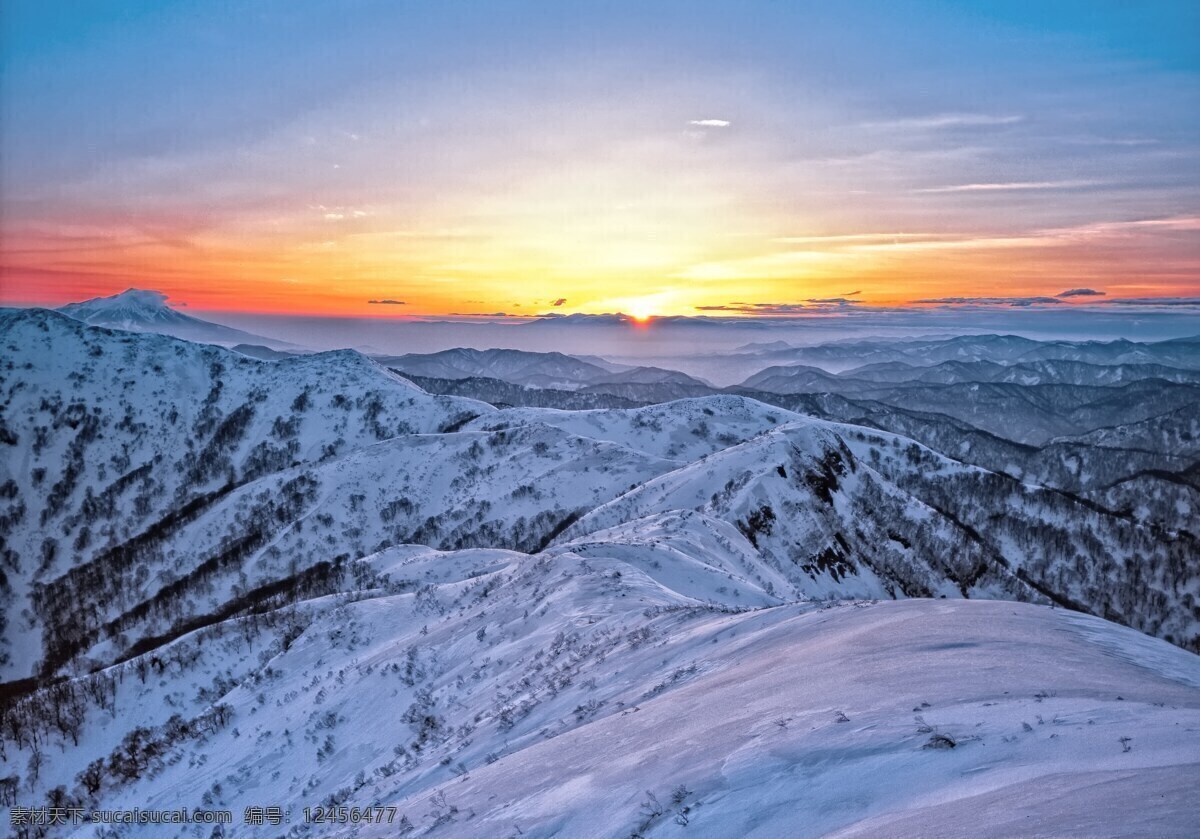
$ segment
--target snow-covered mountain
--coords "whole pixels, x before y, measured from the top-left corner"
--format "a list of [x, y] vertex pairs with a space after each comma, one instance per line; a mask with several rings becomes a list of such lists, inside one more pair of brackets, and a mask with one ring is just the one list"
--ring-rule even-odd
[[556, 352], [542, 353], [503, 349], [480, 350], [458, 348], [435, 353], [379, 357], [379, 363], [408, 375], [455, 379], [478, 377], [496, 378], [518, 385], [538, 387], [574, 387], [614, 375], [606, 368]]
[[167, 335], [196, 342], [230, 346], [242, 343], [264, 345], [281, 350], [298, 349], [293, 345], [187, 315], [167, 305], [168, 295], [158, 291], [131, 288], [115, 295], [64, 305], [57, 310], [62, 313], [87, 324], [126, 331], [145, 332]]
[[1074, 439], [1102, 448], [1147, 450], [1161, 452], [1169, 452], [1180, 456], [1193, 458], [1200, 457], [1200, 413], [1194, 404], [1185, 404], [1179, 408], [1154, 415], [1147, 419], [1120, 425], [1102, 427]]
[[1151, 379], [1114, 387], [1091, 387], [1057, 384], [1026, 385], [1000, 382], [980, 383], [902, 385], [858, 395], [909, 412], [938, 413], [964, 421], [974, 427], [1016, 442], [1039, 446], [1055, 438], [1075, 436], [1100, 428], [1139, 422], [1187, 406], [1200, 408], [1200, 384], [1177, 384]]
[[618, 407], [638, 407], [645, 402], [603, 392], [592, 392], [586, 389], [539, 388], [513, 384], [500, 379], [487, 377], [449, 378], [430, 377], [408, 374], [408, 378], [429, 392], [457, 396], [485, 401], [497, 407], [547, 407], [565, 409], [584, 409]]
[[848, 370], [836, 375], [805, 365], [774, 366], [766, 368], [747, 379], [741, 386], [783, 393], [819, 392], [868, 393], [883, 386], [907, 383], [948, 384], [1002, 382], [1025, 385], [1058, 384], [1093, 386], [1119, 386], [1146, 379], [1160, 379], [1168, 382], [1194, 384], [1200, 383], [1200, 371], [1155, 364], [1119, 364], [1105, 365], [1074, 361], [1049, 360], [1006, 364], [989, 361], [947, 361], [928, 366], [919, 366], [898, 361], [872, 364]]
[[[318, 354], [273, 363], [258, 361], [223, 349], [161, 336], [99, 329], [44, 309], [0, 317], [0, 420], [0, 458], [9, 603], [45, 602], [46, 615], [27, 619], [18, 638], [13, 621], [0, 634], [0, 657], [5, 675], [25, 676], [46, 651], [42, 644], [29, 647], [31, 627], [46, 632], [46, 644], [65, 644], [68, 636], [113, 616], [97, 613], [72, 625], [74, 612], [90, 608], [73, 586], [87, 574], [102, 573], [124, 598], [138, 598], [139, 587], [127, 585], [124, 573], [146, 575], [138, 579], [149, 589], [178, 582], [194, 569], [169, 559], [160, 541], [222, 500], [248, 495], [256, 481], [285, 474], [277, 483], [311, 487], [304, 469], [399, 435], [433, 432], [494, 409], [482, 403], [428, 394], [351, 350]], [[102, 597], [107, 587], [92, 583], [90, 596]], [[55, 612], [60, 589], [70, 607]], [[59, 622], [73, 627], [67, 635], [55, 629]], [[247, 536], [245, 525], [231, 539]], [[196, 552], [211, 547], [188, 543]]]
[[[241, 820], [247, 806], [277, 805], [290, 811], [287, 835], [586, 836], [937, 834], [978, 807], [989, 814], [973, 835], [1011, 835], [1033, 820], [1051, 834], [1093, 834], [1095, 825], [1181, 836], [1194, 824], [1200, 729], [1200, 545], [1187, 513], [1194, 470], [1151, 450], [1117, 470], [1107, 440], [1060, 440], [1041, 450], [989, 437], [948, 412], [924, 419], [875, 401], [805, 393], [779, 397], [807, 414], [733, 393], [628, 408], [506, 408], [429, 392], [358, 352], [342, 351], [265, 360], [168, 337], [99, 328], [49, 310], [0, 314], [0, 654], [0, 818], [22, 805], [93, 808], [211, 807], [235, 814], [227, 835], [256, 835]], [[553, 364], [594, 366], [598, 380], [628, 386], [689, 386], [669, 371], [621, 371], [575, 359], [489, 353], [491, 374], [557, 378]], [[1181, 418], [1129, 430], [1112, 445], [1154, 438], [1170, 449], [1192, 431]], [[444, 355], [442, 372], [469, 373], [482, 356], [472, 351]], [[939, 452], [883, 427], [888, 421], [937, 438]], [[316, 806], [358, 812], [357, 822], [312, 821]], [[1038, 403], [1040, 412], [1102, 410], [1066, 398]], [[1134, 496], [1141, 506], [1177, 505], [1173, 516], [1114, 506]], [[956, 438], [992, 468], [952, 458]], [[158, 825], [126, 825], [119, 835], [163, 835]], [[1135, 809], [1152, 788], [1158, 797], [1149, 822]], [[212, 826], [188, 825], [176, 833], [209, 837]], [[554, 392], [587, 401], [590, 386]], [[1110, 399], [1144, 383], [1102, 388]], [[989, 383], [1011, 395], [1032, 385]]]
[[[1109, 487], [1132, 478], [1153, 480], [1158, 485], [1146, 504], [1134, 505], [1145, 521], [1190, 529], [1191, 501], [1171, 495], [1200, 495], [1200, 485], [1186, 476], [1195, 462], [1193, 431], [1189, 431], [1190, 417], [1200, 410], [1195, 390], [1172, 391], [1182, 397], [1180, 407], [1143, 421], [1146, 411], [1161, 410], [1160, 392], [1167, 383], [1144, 380], [1127, 392], [1119, 388], [1048, 391], [1050, 400], [1019, 385], [980, 389], [968, 387], [947, 391], [958, 403], [936, 402], [937, 389], [924, 390], [924, 405], [907, 406], [900, 388], [891, 402], [826, 392], [782, 394], [744, 388], [712, 389], [708, 393], [730, 393], [806, 415], [894, 432], [962, 462], [1057, 489], [1082, 494], [1115, 510], [1132, 510], [1124, 498], [1104, 500]], [[501, 407], [530, 407], [575, 410], [646, 407], [672, 399], [669, 386], [646, 385], [632, 398], [600, 392], [601, 388], [566, 390], [521, 387], [494, 379], [415, 379], [426, 390], [484, 400]], [[1044, 424], [1049, 426], [1038, 432], [1039, 445], [1012, 440]], [[1069, 410], [1063, 398], [1084, 396], [1084, 410]], [[960, 417], [977, 415], [991, 430], [977, 427]], [[839, 378], [812, 368], [813, 375], [831, 381]], [[1065, 428], [1073, 429], [1076, 434], [1048, 439]], [[1109, 432], [1124, 428], [1131, 430], [1118, 436]], [[1146, 433], [1136, 431], [1145, 422]], [[928, 386], [919, 382], [917, 393]]]
[[665, 391], [669, 391], [669, 399], [710, 394], [714, 389], [707, 383], [677, 371], [650, 366], [616, 365], [598, 358], [587, 360], [555, 352], [532, 352], [508, 349], [481, 350], [457, 348], [436, 353], [373, 357], [377, 362], [407, 376], [456, 380], [480, 378], [497, 380], [523, 387], [546, 389], [583, 390], [592, 393], [617, 395], [637, 400], [641, 386], [651, 386], [657, 398]]
[[276, 350], [261, 345], [243, 344], [236, 344], [229, 348], [234, 351], [244, 355], [266, 361], [278, 361], [301, 353]]
[[1123, 339], [1111, 341], [1040, 341], [1013, 335], [994, 335], [985, 334], [923, 339], [860, 339], [830, 342], [814, 346], [794, 347], [775, 343], [746, 345], [741, 354], [769, 364], [807, 364], [821, 367], [832, 372], [841, 372], [871, 364], [899, 362], [914, 366], [930, 366], [952, 361], [963, 363], [982, 362], [1017, 364], [1056, 360], [1105, 365], [1157, 364], [1193, 370], [1200, 369], [1200, 336], [1154, 342], [1136, 342]]
[[593, 383], [582, 388], [585, 392], [618, 396], [636, 402], [650, 403], [705, 396], [715, 393], [715, 389], [706, 382], [676, 371], [650, 366], [641, 366], [617, 373], [612, 373]]
[[[569, 408], [630, 407], [731, 392], [840, 421], [860, 422], [869, 417], [883, 429], [904, 426], [907, 433], [957, 459], [967, 453], [959, 434], [992, 437], [1022, 446], [1042, 447], [1057, 439], [1080, 439], [1097, 430], [1141, 423], [1172, 412], [1200, 411], [1200, 370], [1153, 363], [1018, 359], [1061, 352], [1066, 346], [1097, 357], [1169, 356], [1173, 363], [1186, 363], [1193, 343], [1180, 340], [1147, 344], [1131, 342], [1042, 342], [1010, 336], [967, 336], [961, 339], [839, 342], [784, 351], [812, 353], [823, 358], [849, 359], [848, 353], [907, 359], [861, 364], [837, 374], [808, 364], [762, 365], [760, 353], [733, 354], [757, 370], [737, 386], [721, 388], [675, 370], [649, 366], [604, 370], [599, 359], [587, 361], [557, 353], [534, 353], [511, 350], [452, 350], [433, 354], [375, 359], [419, 380], [430, 391], [465, 396], [501, 405]], [[948, 448], [941, 448], [941, 434], [926, 434], [924, 424], [952, 426]], [[928, 355], [961, 354], [969, 360], [929, 361]], [[1006, 361], [975, 359], [988, 351]], [[772, 344], [765, 355], [781, 351]], [[991, 469], [995, 464], [970, 460]]]
[[801, 364], [794, 365], [775, 365], [762, 369], [742, 382], [741, 387], [745, 389], [761, 390], [783, 394], [819, 392], [854, 392], [879, 386], [874, 382], [862, 381], [829, 373], [820, 368]]
[[858, 373], [865, 368], [882, 370], [886, 378], [889, 368], [932, 367], [949, 362], [986, 369], [989, 364], [1010, 366], [1052, 361], [1074, 362], [1099, 366], [1130, 365], [1154, 365], [1193, 371], [1200, 370], [1200, 336], [1147, 342], [1125, 340], [1095, 341], [1037, 340], [1014, 335], [983, 334], [946, 337], [852, 338], [801, 346], [782, 341], [750, 343], [731, 351], [679, 355], [664, 363], [723, 386], [732, 386], [769, 367], [809, 366], [836, 374]]
[[[559, 540], [674, 510], [691, 510], [732, 523], [760, 554], [761, 564], [788, 581], [785, 597], [898, 597], [959, 596], [1051, 600], [1115, 619], [1195, 648], [1200, 644], [1200, 624], [1187, 606], [1200, 592], [1200, 573], [1191, 558], [1200, 553], [1200, 541], [1184, 528], [1148, 528], [1126, 512], [1101, 506], [1082, 496], [1032, 485], [1006, 474], [969, 467], [898, 435], [807, 417], [739, 397], [724, 396], [656, 405], [636, 410], [566, 411], [511, 409], [478, 417], [467, 428], [509, 428], [515, 423], [541, 423], [684, 463], [582, 516]], [[1120, 557], [1145, 557], [1135, 567]]]

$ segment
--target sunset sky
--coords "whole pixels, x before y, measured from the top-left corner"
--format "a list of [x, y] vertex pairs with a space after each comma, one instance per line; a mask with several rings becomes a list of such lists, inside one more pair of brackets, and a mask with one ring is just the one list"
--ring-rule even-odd
[[1100, 305], [1117, 298], [1200, 298], [1200, 4], [1193, 2], [560, 2], [232, 2], [5, 0], [0, 15], [0, 304], [54, 305], [135, 287], [159, 289], [193, 310], [396, 316], [499, 313], [800, 314], [852, 307], [991, 305]]

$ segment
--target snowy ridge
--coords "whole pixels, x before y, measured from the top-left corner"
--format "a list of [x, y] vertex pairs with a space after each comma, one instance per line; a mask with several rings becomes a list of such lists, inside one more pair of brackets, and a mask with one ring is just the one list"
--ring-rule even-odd
[[[738, 610], [698, 605], [620, 558], [563, 553], [539, 558], [488, 549], [447, 553], [397, 547], [362, 560], [356, 574], [368, 587], [351, 596], [307, 601], [278, 613], [224, 623], [94, 677], [106, 704], [86, 712], [77, 744], [62, 736], [63, 751], [43, 768], [36, 789], [63, 785], [68, 800], [99, 796], [106, 807], [243, 807], [268, 801], [290, 809], [293, 835], [586, 836], [602, 835], [813, 836], [855, 828], [888, 834], [919, 819], [936, 834], [947, 817], [960, 826], [982, 795], [1059, 833], [1099, 817], [1129, 835], [1184, 836], [1197, 815], [1188, 782], [1199, 777], [1200, 668], [1194, 655], [1101, 621], [1039, 606], [981, 601], [914, 601]], [[297, 825], [304, 806], [395, 807], [392, 825]], [[1102, 776], [1126, 781], [1106, 787], [1103, 811], [1080, 807], [1081, 795]], [[154, 747], [130, 765], [121, 758], [135, 723]], [[1147, 784], [1156, 790], [1153, 819], [1142, 820], [1140, 805]], [[1004, 835], [1004, 819], [977, 826], [983, 835]], [[122, 835], [155, 836], [154, 828], [129, 827]], [[1060, 795], [1038, 793], [1049, 782]]]
[[[819, 421], [806, 420], [792, 423], [650, 481], [585, 516], [558, 538], [570, 539], [629, 520], [677, 509], [693, 509], [735, 525], [771, 568], [791, 581], [789, 597], [818, 598], [833, 597], [961, 596], [972, 585], [993, 586], [992, 593], [1017, 597], [1022, 586], [1007, 577], [993, 579], [998, 569], [987, 570], [977, 549], [949, 522], [860, 463], [842, 440]], [[929, 543], [916, 545], [900, 534], [914, 534], [923, 522]], [[940, 565], [953, 556], [954, 564]]]
[[[1192, 559], [1200, 547], [1186, 527], [1167, 531], [1083, 498], [961, 463], [897, 434], [806, 417], [741, 397], [721, 396], [655, 405], [633, 410], [568, 411], [508, 409], [473, 420], [471, 428], [511, 427], [514, 422], [544, 423], [667, 457], [703, 458], [648, 482], [587, 515], [559, 539], [674, 509], [698, 510], [731, 523], [752, 540], [765, 568], [790, 580], [791, 596], [836, 597], [962, 596], [1053, 600], [1108, 616], [1195, 649], [1200, 640], [1200, 622], [1187, 605], [1200, 596], [1200, 579]], [[1180, 495], [1178, 520], [1187, 522], [1188, 496]], [[1122, 557], [1143, 557], [1135, 566]]]
[[1103, 428], [1070, 439], [1099, 447], [1116, 448], [1132, 448], [1156, 451], [1170, 451], [1184, 457], [1200, 457], [1200, 416], [1193, 405], [1186, 405], [1177, 409], [1153, 416], [1139, 422]]
[[[5, 518], [10, 602], [19, 602], [60, 575], [170, 522], [175, 511], [212, 504], [240, 485], [305, 464], [319, 463], [372, 442], [414, 432], [431, 432], [495, 409], [480, 402], [430, 395], [353, 351], [325, 353], [268, 364], [220, 349], [156, 335], [116, 332], [87, 326], [57, 313], [34, 310], [0, 319], [2, 434], [9, 445], [0, 446], [0, 507]], [[37, 655], [26, 646], [7, 654], [0, 645], [0, 660], [11, 675], [26, 676]], [[0, 637], [20, 647], [8, 626]]]
[[683, 463], [690, 462], [756, 436], [782, 423], [801, 419], [800, 415], [738, 396], [713, 396], [658, 404], [627, 410], [604, 409], [571, 411], [534, 408], [512, 408], [474, 419], [465, 427], [483, 430], [491, 430], [524, 424], [544, 423], [581, 436], [610, 441], [626, 447]]

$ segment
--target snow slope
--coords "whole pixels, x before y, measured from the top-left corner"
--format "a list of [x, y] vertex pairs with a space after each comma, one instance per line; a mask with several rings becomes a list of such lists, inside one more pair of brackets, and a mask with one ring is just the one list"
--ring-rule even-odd
[[[1197, 690], [1161, 673], [1098, 652], [1061, 616], [1036, 607], [973, 603], [942, 605], [923, 602], [854, 606], [808, 613], [787, 609], [752, 620], [717, 621], [697, 628], [701, 640], [725, 632], [736, 638], [705, 655], [703, 673], [660, 696], [439, 785], [412, 808], [432, 815], [439, 794], [458, 811], [443, 834], [467, 836], [519, 831], [526, 836], [675, 835], [770, 837], [836, 835], [1012, 835], [1016, 833], [1187, 836], [1199, 812], [1189, 791], [1200, 777]], [[1001, 818], [980, 819], [979, 797]], [[954, 748], [927, 748], [940, 735], [952, 739]], [[1197, 677], [1194, 659], [1173, 664], [1190, 665], [1186, 679]], [[1127, 731], [1134, 718], [1146, 724], [1134, 734]], [[1146, 715], [1139, 706], [1165, 703]], [[1101, 797], [1093, 787], [1107, 781]]]
[[[367, 586], [350, 595], [305, 601], [275, 615], [226, 622], [120, 667], [109, 710], [89, 709], [77, 742], [46, 732], [43, 743], [54, 750], [33, 790], [38, 795], [61, 783], [66, 794], [113, 807], [219, 807], [232, 809], [237, 824], [246, 805], [276, 804], [290, 811], [289, 836], [654, 836], [903, 835], [916, 827], [932, 835], [1005, 835], [1022, 816], [1020, 834], [1187, 836], [1200, 812], [1191, 788], [1200, 771], [1200, 658], [1103, 620], [1041, 606], [985, 601], [848, 602], [745, 609], [703, 604], [642, 571], [651, 557], [591, 555], [590, 543], [531, 557], [492, 549], [437, 553], [418, 546], [393, 548], [363, 560], [357, 575]], [[305, 825], [304, 806], [396, 807], [392, 825]], [[134, 726], [144, 726], [142, 759], [133, 769], [124, 761]], [[78, 773], [101, 758], [90, 800]], [[129, 827], [119, 835], [156, 836], [154, 827]], [[982, 823], [970, 814], [983, 805], [995, 816]], [[264, 831], [241, 827], [226, 835], [261, 835]]]
[[[272, 363], [169, 337], [98, 329], [46, 310], [29, 310], [0, 316], [0, 513], [7, 584], [5, 613], [16, 614], [33, 588], [177, 520], [183, 510], [199, 511], [250, 481], [332, 458], [399, 435], [436, 431], [494, 409], [485, 404], [452, 397], [432, 396], [353, 351], [322, 353]], [[0, 672], [24, 677], [38, 653], [13, 636], [11, 624], [0, 635], [11, 651], [0, 646]], [[162, 571], [154, 560], [141, 573]]]

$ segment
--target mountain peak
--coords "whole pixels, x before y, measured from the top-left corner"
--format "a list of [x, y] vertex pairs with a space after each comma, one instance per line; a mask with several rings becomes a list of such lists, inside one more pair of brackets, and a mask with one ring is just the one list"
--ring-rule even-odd
[[100, 297], [60, 307], [59, 311], [86, 323], [129, 329], [143, 328], [147, 325], [168, 322], [183, 322], [193, 320], [165, 304], [169, 296], [161, 291], [131, 288], [122, 292], [106, 297]]
[[298, 349], [295, 345], [214, 323], [185, 314], [167, 304], [168, 295], [160, 290], [129, 288], [124, 291], [107, 297], [99, 297], [62, 306], [56, 311], [91, 326], [98, 326], [126, 331], [159, 333], [195, 342], [219, 344], [230, 346], [238, 344], [254, 344], [282, 350]]
[[142, 305], [149, 305], [157, 307], [164, 306], [168, 297], [167, 293], [149, 289], [140, 289], [131, 287], [124, 291], [106, 298], [95, 298], [90, 302], [109, 301], [125, 301]]

